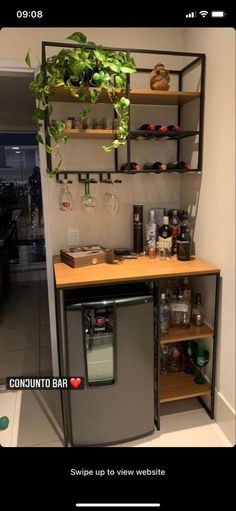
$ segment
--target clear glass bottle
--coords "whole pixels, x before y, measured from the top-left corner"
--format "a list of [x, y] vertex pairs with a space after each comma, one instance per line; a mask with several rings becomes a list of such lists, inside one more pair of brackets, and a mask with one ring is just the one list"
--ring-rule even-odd
[[164, 215], [163, 220], [163, 226], [158, 229], [158, 233], [159, 249], [160, 254], [165, 253], [165, 257], [161, 257], [164, 258], [169, 258], [171, 254], [172, 242], [172, 230], [169, 226], [169, 217]]
[[196, 293], [195, 298], [195, 304], [192, 309], [192, 319], [193, 323], [197, 326], [202, 326], [204, 322], [205, 316], [205, 310], [201, 302], [201, 295], [200, 293]]
[[188, 328], [190, 325], [190, 319], [191, 305], [189, 301], [189, 300], [183, 298], [182, 290], [178, 290], [178, 294], [176, 300], [173, 300], [170, 304], [171, 317], [170, 324], [172, 327], [181, 328]]
[[169, 331], [170, 321], [170, 308], [166, 300], [166, 296], [165, 293], [161, 293], [160, 310], [160, 327], [161, 335], [167, 335]]
[[183, 281], [182, 292], [183, 290], [183, 298], [189, 300], [190, 304], [192, 303], [192, 292], [188, 277], [185, 277]]
[[72, 197], [70, 192], [69, 191], [68, 186], [66, 178], [64, 181], [63, 179], [63, 187], [60, 199], [60, 209], [63, 211], [68, 211], [72, 210]]
[[156, 246], [156, 239], [157, 227], [155, 215], [155, 211], [154, 209], [150, 209], [149, 212], [149, 216], [148, 221], [146, 225], [146, 245], [147, 249], [152, 248]]
[[180, 357], [181, 353], [177, 345], [172, 345], [174, 346], [170, 349], [169, 356], [169, 368], [170, 372], [176, 372], [180, 371]]

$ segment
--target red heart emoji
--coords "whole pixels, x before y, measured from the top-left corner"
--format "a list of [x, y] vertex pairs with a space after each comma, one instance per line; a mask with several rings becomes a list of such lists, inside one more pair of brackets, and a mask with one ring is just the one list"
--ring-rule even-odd
[[82, 381], [81, 378], [70, 378], [70, 385], [75, 389], [76, 389], [80, 386]]

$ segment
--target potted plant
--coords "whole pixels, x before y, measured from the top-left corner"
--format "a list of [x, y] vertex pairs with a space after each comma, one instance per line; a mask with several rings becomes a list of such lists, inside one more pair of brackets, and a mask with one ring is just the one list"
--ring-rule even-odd
[[[46, 115], [52, 113], [52, 105], [49, 100], [49, 95], [53, 94], [54, 88], [62, 86], [70, 91], [71, 95], [78, 99], [78, 102], [87, 102], [96, 103], [102, 91], [106, 91], [119, 119], [119, 129], [117, 135], [110, 146], [103, 146], [104, 152], [109, 152], [125, 143], [128, 134], [129, 112], [129, 99], [122, 95], [126, 88], [127, 75], [136, 71], [134, 58], [127, 58], [126, 52], [111, 50], [106, 50], [92, 42], [88, 42], [86, 36], [80, 32], [74, 32], [68, 38], [81, 46], [73, 48], [64, 48], [55, 55], [47, 58], [45, 65], [30, 84], [30, 89], [37, 102], [37, 106], [34, 113], [33, 119], [36, 123], [38, 132], [37, 141], [44, 144], [44, 140], [39, 132]], [[65, 125], [64, 121], [56, 121], [53, 125], [49, 125], [47, 129], [47, 135], [53, 139], [55, 143], [54, 149], [45, 142], [46, 151], [52, 154], [58, 161], [57, 166], [53, 170], [47, 169], [47, 174], [51, 176], [62, 171], [62, 159], [60, 149], [61, 143], [65, 143], [68, 138], [64, 135]], [[84, 108], [80, 114], [82, 120], [86, 117], [88, 110]], [[26, 64], [31, 67], [29, 51], [25, 59]]]

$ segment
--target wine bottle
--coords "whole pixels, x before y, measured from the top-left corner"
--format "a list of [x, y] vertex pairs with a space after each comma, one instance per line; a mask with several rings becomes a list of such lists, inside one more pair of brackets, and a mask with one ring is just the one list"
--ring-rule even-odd
[[152, 169], [156, 170], [165, 171], [167, 167], [166, 168], [166, 164], [158, 161], [156, 163], [155, 161], [152, 165]]
[[180, 226], [180, 233], [177, 238], [177, 259], [182, 261], [186, 261], [190, 260], [191, 256], [191, 236], [189, 232], [188, 225], [184, 224]]
[[133, 205], [133, 251], [137, 253], [143, 252], [143, 207], [142, 203], [137, 205]]
[[138, 163], [134, 162], [130, 162], [130, 163], [129, 165], [127, 161], [126, 163], [121, 165], [120, 170], [125, 171], [134, 170], [139, 171], [141, 170], [141, 166]]
[[155, 128], [156, 131], [161, 131], [159, 132], [164, 133], [166, 132], [168, 128], [167, 129], [167, 125], [156, 125]]
[[162, 227], [159, 228], [158, 232], [159, 250], [161, 251], [162, 249], [165, 250], [165, 253], [171, 255], [172, 241], [172, 230], [169, 226], [169, 217], [164, 215], [163, 219], [163, 223]]

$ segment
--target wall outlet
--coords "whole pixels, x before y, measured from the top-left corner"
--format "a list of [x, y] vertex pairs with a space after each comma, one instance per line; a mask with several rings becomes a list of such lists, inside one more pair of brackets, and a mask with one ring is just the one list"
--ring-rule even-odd
[[67, 239], [68, 241], [68, 246], [71, 247], [75, 247], [79, 246], [79, 229], [75, 229], [69, 228], [68, 231]]

